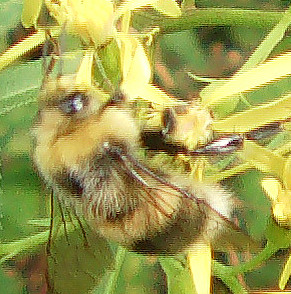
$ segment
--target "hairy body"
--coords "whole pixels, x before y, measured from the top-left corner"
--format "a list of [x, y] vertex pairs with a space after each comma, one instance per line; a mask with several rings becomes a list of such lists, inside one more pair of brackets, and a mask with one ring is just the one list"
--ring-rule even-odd
[[138, 160], [137, 152], [140, 148], [140, 129], [129, 108], [123, 103], [104, 104], [98, 94], [90, 88], [84, 89], [69, 86], [65, 76], [54, 83], [49, 91], [43, 93], [38, 120], [34, 128], [34, 134], [36, 141], [34, 156], [35, 162], [40, 172], [49, 185], [53, 188], [63, 202], [72, 207], [78, 214], [82, 214], [93, 229], [106, 238], [124, 245], [130, 249], [143, 253], [160, 254], [173, 254], [185, 250], [197, 240], [204, 239], [210, 243], [221, 234], [233, 210], [232, 195], [217, 185], [209, 186], [194, 182], [187, 174], [160, 176]]

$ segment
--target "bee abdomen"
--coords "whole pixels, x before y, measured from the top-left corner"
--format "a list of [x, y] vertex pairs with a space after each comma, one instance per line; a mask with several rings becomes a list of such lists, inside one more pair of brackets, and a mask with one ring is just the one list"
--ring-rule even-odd
[[136, 240], [131, 244], [130, 249], [139, 253], [145, 254], [172, 255], [182, 252], [187, 249], [190, 245], [194, 243], [198, 236], [200, 236], [201, 231], [205, 224], [206, 216], [202, 214], [198, 214], [194, 212], [196, 210], [192, 203], [187, 203], [186, 204], [187, 200], [183, 201], [183, 207], [180, 207], [175, 216], [164, 228], [163, 230], [159, 231], [154, 234], [150, 234], [142, 239]]

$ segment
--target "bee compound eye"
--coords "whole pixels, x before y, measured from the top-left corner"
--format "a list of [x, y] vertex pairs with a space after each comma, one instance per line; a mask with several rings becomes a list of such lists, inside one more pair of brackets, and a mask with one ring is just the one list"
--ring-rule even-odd
[[59, 106], [60, 109], [66, 114], [74, 114], [80, 112], [84, 108], [87, 103], [87, 97], [82, 93], [74, 93], [62, 101], [61, 102]]

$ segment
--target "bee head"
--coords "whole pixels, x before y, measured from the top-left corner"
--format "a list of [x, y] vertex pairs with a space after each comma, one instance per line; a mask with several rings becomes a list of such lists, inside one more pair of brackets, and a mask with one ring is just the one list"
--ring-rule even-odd
[[107, 150], [109, 146], [123, 146], [130, 148], [138, 143], [139, 139], [139, 128], [128, 110], [121, 105], [107, 102], [108, 98], [101, 90], [92, 86], [88, 86], [76, 85], [74, 76], [63, 76], [53, 81], [49, 81], [46, 86], [41, 92], [39, 100], [39, 113], [37, 121], [33, 129], [33, 133], [36, 143], [34, 158], [40, 171], [45, 174], [58, 173], [73, 168], [82, 164], [85, 160], [89, 160], [97, 156], [101, 156], [105, 149]]

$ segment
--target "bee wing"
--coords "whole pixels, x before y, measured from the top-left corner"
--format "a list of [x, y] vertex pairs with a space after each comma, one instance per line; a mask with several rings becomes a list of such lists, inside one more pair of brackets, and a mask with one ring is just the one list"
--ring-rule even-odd
[[[234, 208], [234, 201], [232, 195], [218, 185], [211, 186], [199, 184], [182, 177], [176, 178], [165, 178], [158, 175], [140, 162], [134, 157], [128, 154], [121, 154], [120, 152], [119, 156], [123, 165], [137, 182], [139, 182], [145, 195], [150, 195], [151, 200], [150, 205], [154, 205], [162, 214], [166, 207], [171, 207], [176, 211], [169, 213], [166, 216], [169, 220], [163, 229], [154, 236], [150, 236], [139, 242], [133, 245], [133, 249], [139, 251], [162, 254], [176, 253], [185, 249], [199, 239], [202, 238], [209, 242], [217, 249], [224, 251], [234, 247], [235, 249], [244, 250], [248, 249], [257, 250], [259, 246], [230, 219]], [[156, 200], [161, 198], [161, 202]]]

